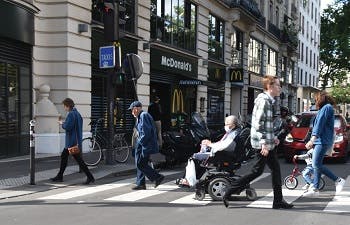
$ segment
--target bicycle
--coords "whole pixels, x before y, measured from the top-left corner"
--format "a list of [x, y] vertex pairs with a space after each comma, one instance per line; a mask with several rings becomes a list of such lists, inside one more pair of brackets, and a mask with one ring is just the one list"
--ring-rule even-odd
[[[294, 167], [291, 174], [286, 177], [285, 177], [284, 181], [284, 185], [289, 189], [291, 190], [296, 188], [297, 187], [299, 182], [298, 181], [297, 177], [301, 175], [302, 175], [301, 171], [300, 171], [297, 163], [295, 158], [293, 158]], [[325, 182], [323, 178], [321, 177], [320, 176], [319, 184], [319, 188], [321, 191], [324, 187], [325, 186]]]
[[[104, 151], [107, 149], [105, 147], [107, 143], [107, 139], [104, 136], [99, 130], [99, 127], [102, 127], [103, 123], [103, 119], [101, 118], [93, 122], [93, 120], [89, 125], [93, 126], [92, 131], [92, 137], [88, 137], [83, 139], [82, 144], [82, 156], [87, 166], [93, 166], [97, 165], [100, 161], [104, 160]], [[120, 163], [126, 162], [129, 156], [131, 147], [130, 147], [125, 139], [125, 133], [120, 133], [115, 135], [112, 142], [113, 148], [113, 156], [116, 161]]]

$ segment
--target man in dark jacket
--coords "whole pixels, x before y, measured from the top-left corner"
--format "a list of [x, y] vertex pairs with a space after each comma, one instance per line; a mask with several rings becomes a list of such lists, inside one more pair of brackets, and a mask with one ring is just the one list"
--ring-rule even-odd
[[162, 113], [161, 106], [159, 102], [160, 102], [160, 98], [157, 96], [155, 96], [152, 103], [149, 105], [148, 109], [148, 113], [150, 113], [155, 123], [156, 129], [157, 127], [158, 144], [161, 148], [162, 144], [162, 137], [161, 130], [162, 132], [161, 123], [161, 117]]
[[154, 154], [159, 152], [156, 129], [152, 116], [149, 113], [142, 111], [142, 104], [138, 101], [134, 101], [128, 109], [131, 110], [132, 115], [136, 118], [136, 122], [135, 127], [137, 131], [137, 135], [135, 147], [135, 161], [137, 172], [136, 186], [131, 189], [135, 190], [139, 190], [146, 189], [145, 180], [145, 175], [150, 181], [155, 182], [154, 188], [163, 182], [164, 176], [160, 174], [148, 165], [150, 155]]

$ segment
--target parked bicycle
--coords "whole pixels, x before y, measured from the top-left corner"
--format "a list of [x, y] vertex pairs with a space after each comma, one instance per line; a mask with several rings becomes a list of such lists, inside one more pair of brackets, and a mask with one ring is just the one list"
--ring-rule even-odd
[[[297, 162], [295, 158], [293, 158], [294, 167], [291, 174], [285, 177], [284, 181], [284, 185], [289, 189], [295, 189], [298, 185], [299, 182], [298, 181], [297, 177], [303, 174], [301, 172], [299, 169]], [[324, 188], [325, 184], [324, 178], [320, 177], [319, 184], [319, 189], [321, 190]]]
[[[103, 123], [103, 119], [101, 118], [88, 124], [92, 126], [92, 137], [88, 137], [83, 139], [82, 144], [82, 155], [85, 162], [88, 166], [93, 166], [97, 165], [100, 161], [104, 160], [104, 156], [107, 144], [107, 138], [103, 135], [102, 131]], [[116, 161], [122, 163], [126, 162], [129, 156], [131, 147], [127, 142], [125, 138], [125, 133], [119, 133], [114, 136], [112, 144], [113, 146], [113, 156]]]

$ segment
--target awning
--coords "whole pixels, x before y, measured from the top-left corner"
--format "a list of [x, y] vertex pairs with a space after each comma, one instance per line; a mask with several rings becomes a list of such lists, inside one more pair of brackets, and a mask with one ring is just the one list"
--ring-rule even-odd
[[187, 79], [189, 80], [185, 79], [187, 80], [181, 80], [179, 81], [179, 85], [193, 86], [202, 85], [203, 85], [203, 81], [195, 79]]

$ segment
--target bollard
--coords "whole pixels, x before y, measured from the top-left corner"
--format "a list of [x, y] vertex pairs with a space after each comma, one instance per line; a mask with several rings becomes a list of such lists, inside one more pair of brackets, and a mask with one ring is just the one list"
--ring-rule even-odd
[[29, 122], [30, 126], [30, 183], [31, 185], [35, 185], [35, 136], [34, 132], [35, 120], [32, 120]]

